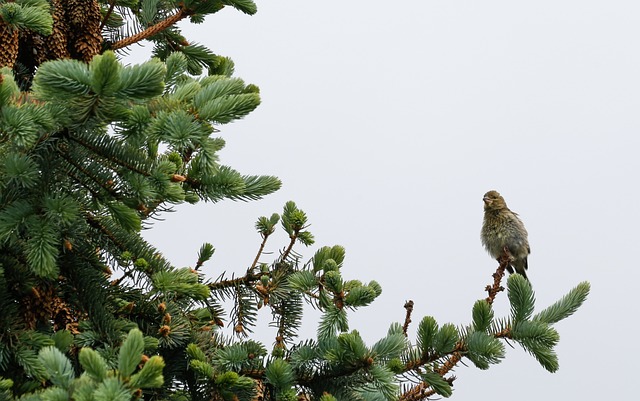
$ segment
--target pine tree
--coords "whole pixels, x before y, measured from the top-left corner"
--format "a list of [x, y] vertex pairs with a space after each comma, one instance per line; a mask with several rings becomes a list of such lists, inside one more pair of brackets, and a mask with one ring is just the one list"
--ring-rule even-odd
[[[465, 358], [482, 370], [504, 359], [504, 340], [518, 342], [547, 370], [556, 371], [558, 334], [552, 325], [574, 313], [588, 296], [589, 283], [581, 283], [557, 302], [534, 315], [534, 294], [529, 282], [515, 274], [506, 281], [511, 315], [495, 319], [492, 304], [499, 292], [509, 255], [505, 253], [486, 298], [475, 303], [469, 325], [438, 324], [432, 317], [422, 317], [416, 329], [417, 343], [408, 341], [413, 304], [408, 301], [405, 324], [391, 323], [387, 335], [371, 346], [365, 344], [358, 332], [349, 328], [347, 313], [368, 305], [382, 293], [380, 284], [343, 278], [344, 249], [340, 246], [322, 247], [305, 263], [296, 247], [314, 244], [306, 214], [290, 201], [279, 214], [259, 218], [255, 227], [262, 240], [253, 263], [241, 277], [206, 278], [199, 270], [215, 253], [212, 244], [202, 245], [193, 268], [175, 268], [139, 234], [155, 217], [179, 204], [258, 199], [279, 189], [280, 182], [276, 177], [244, 175], [218, 162], [217, 155], [226, 143], [216, 135], [222, 125], [244, 117], [260, 104], [259, 88], [234, 77], [232, 61], [184, 38], [175, 23], [187, 17], [194, 24], [228, 6], [250, 15], [257, 11], [252, 0], [18, 0], [0, 2], [0, 197], [0, 399], [45, 400], [303, 400], [422, 400], [436, 394], [447, 397], [452, 393], [451, 369]], [[251, 338], [259, 309], [270, 310], [277, 333], [272, 350]], [[154, 59], [141, 65], [125, 66], [120, 59], [132, 44], [148, 39], [154, 46]], [[297, 331], [306, 304], [322, 311], [316, 338], [300, 342]], [[279, 226], [290, 238], [279, 256], [265, 263], [264, 245]], [[231, 325], [234, 334], [224, 334], [223, 325]]]

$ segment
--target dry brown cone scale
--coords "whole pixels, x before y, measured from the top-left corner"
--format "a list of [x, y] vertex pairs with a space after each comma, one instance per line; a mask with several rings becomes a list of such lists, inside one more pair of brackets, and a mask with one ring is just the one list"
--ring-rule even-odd
[[65, 0], [64, 5], [69, 26], [69, 34], [73, 47], [74, 57], [88, 63], [94, 56], [100, 53], [102, 48], [101, 21], [101, 11], [97, 0]]
[[45, 60], [40, 61], [40, 63], [47, 60], [63, 59], [70, 58], [70, 54], [67, 47], [68, 40], [67, 40], [69, 29], [66, 17], [65, 8], [63, 7], [62, 0], [52, 0], [51, 2], [53, 14], [52, 13], [53, 23], [53, 33], [49, 36], [45, 37], [47, 52], [48, 53]]
[[[18, 60], [29, 69], [33, 69], [45, 61], [71, 58], [83, 61], [87, 63], [96, 55], [100, 54], [104, 50], [102, 32], [103, 18], [98, 0], [50, 0], [53, 23], [51, 35], [44, 35], [28, 30], [17, 30], [5, 25], [0, 20], [0, 66], [7, 66], [13, 68]], [[123, 48], [152, 36], [174, 25], [182, 19], [190, 15], [190, 11], [182, 7], [174, 14], [139, 33], [122, 39], [108, 47], [114, 50]]]
[[[1, 62], [11, 67], [15, 64], [16, 58], [28, 68], [34, 68], [46, 61], [51, 60], [74, 58], [88, 63], [93, 57], [101, 52], [103, 39], [100, 26], [102, 18], [99, 3], [95, 0], [51, 0], [51, 10], [53, 22], [51, 35], [44, 35], [28, 30], [20, 30], [20, 39], [19, 48], [12, 47], [5, 43], [13, 39], [5, 35], [0, 40], [0, 58], [6, 59]], [[16, 48], [15, 54], [9, 50]]]
[[5, 23], [0, 21], [0, 67], [6, 66], [12, 69], [17, 59], [19, 47], [19, 34], [18, 30], [6, 25]]
[[67, 329], [73, 333], [77, 333], [77, 326], [78, 318], [73, 311], [56, 293], [55, 286], [43, 284], [37, 287], [33, 287], [28, 295], [24, 296], [21, 301], [23, 315], [23, 319], [29, 329], [34, 329], [40, 323], [46, 323], [53, 324], [55, 331]]

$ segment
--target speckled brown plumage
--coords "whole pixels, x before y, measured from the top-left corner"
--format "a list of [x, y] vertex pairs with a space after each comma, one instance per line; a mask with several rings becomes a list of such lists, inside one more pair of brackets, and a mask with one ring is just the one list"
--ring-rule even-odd
[[528, 260], [527, 260], [530, 253], [530, 248], [528, 240], [528, 234], [519, 216], [508, 208], [504, 198], [496, 191], [493, 190], [486, 193], [483, 198], [484, 204], [484, 219], [481, 234], [481, 239], [484, 246], [490, 255], [498, 260], [506, 247], [511, 255], [511, 262], [507, 269], [510, 273], [516, 272], [527, 278]]

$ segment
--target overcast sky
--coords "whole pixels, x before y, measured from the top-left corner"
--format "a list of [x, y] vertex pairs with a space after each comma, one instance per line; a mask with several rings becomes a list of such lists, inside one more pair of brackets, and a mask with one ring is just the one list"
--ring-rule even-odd
[[[244, 173], [277, 175], [284, 183], [282, 190], [260, 201], [182, 207], [145, 234], [176, 266], [193, 265], [201, 242], [211, 242], [218, 250], [204, 271], [213, 278], [223, 271], [241, 274], [252, 261], [261, 239], [252, 227], [258, 216], [279, 212], [286, 201], [293, 200], [308, 213], [318, 245], [302, 251], [306, 261], [319, 246], [341, 244], [348, 250], [343, 277], [379, 281], [384, 293], [370, 306], [350, 316], [351, 328], [359, 330], [370, 345], [384, 335], [391, 321], [403, 321], [405, 299], [415, 300], [413, 334], [420, 317], [431, 314], [441, 323], [468, 324], [475, 299], [483, 298], [496, 264], [481, 247], [482, 195], [492, 188], [502, 193], [511, 209], [519, 213], [529, 232], [531, 250], [529, 275], [536, 291], [538, 310], [543, 309], [585, 279], [592, 284], [592, 295], [575, 315], [558, 324], [560, 371], [551, 375], [519, 347], [507, 349], [507, 359], [487, 371], [461, 366], [457, 371], [453, 399], [464, 400], [517, 400], [564, 399], [584, 400], [631, 399], [635, 391], [638, 351], [638, 282], [639, 212], [640, 130], [640, 1], [498, 1], [420, 0], [395, 2], [372, 0], [330, 1], [258, 0], [259, 13], [250, 17], [229, 8], [207, 19], [205, 24], [185, 28], [185, 36], [235, 60], [237, 76], [261, 87], [262, 105], [245, 119], [221, 128], [227, 147], [220, 152], [221, 161]], [[508, 314], [508, 302], [504, 293], [496, 300], [496, 316]], [[304, 320], [304, 338], [315, 334], [316, 315]], [[275, 253], [287, 242], [282, 234], [266, 247]]]

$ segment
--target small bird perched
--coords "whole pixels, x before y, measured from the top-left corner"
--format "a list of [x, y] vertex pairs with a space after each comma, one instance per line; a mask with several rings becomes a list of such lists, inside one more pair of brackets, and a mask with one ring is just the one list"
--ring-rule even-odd
[[486, 193], [483, 198], [484, 204], [484, 219], [481, 234], [481, 239], [484, 246], [490, 255], [498, 260], [506, 247], [511, 255], [511, 261], [507, 268], [510, 274], [516, 272], [528, 279], [526, 272], [528, 265], [527, 258], [530, 253], [530, 249], [528, 241], [528, 234], [522, 222], [516, 213], [513, 212], [508, 208], [504, 199], [497, 191], [493, 190]]

